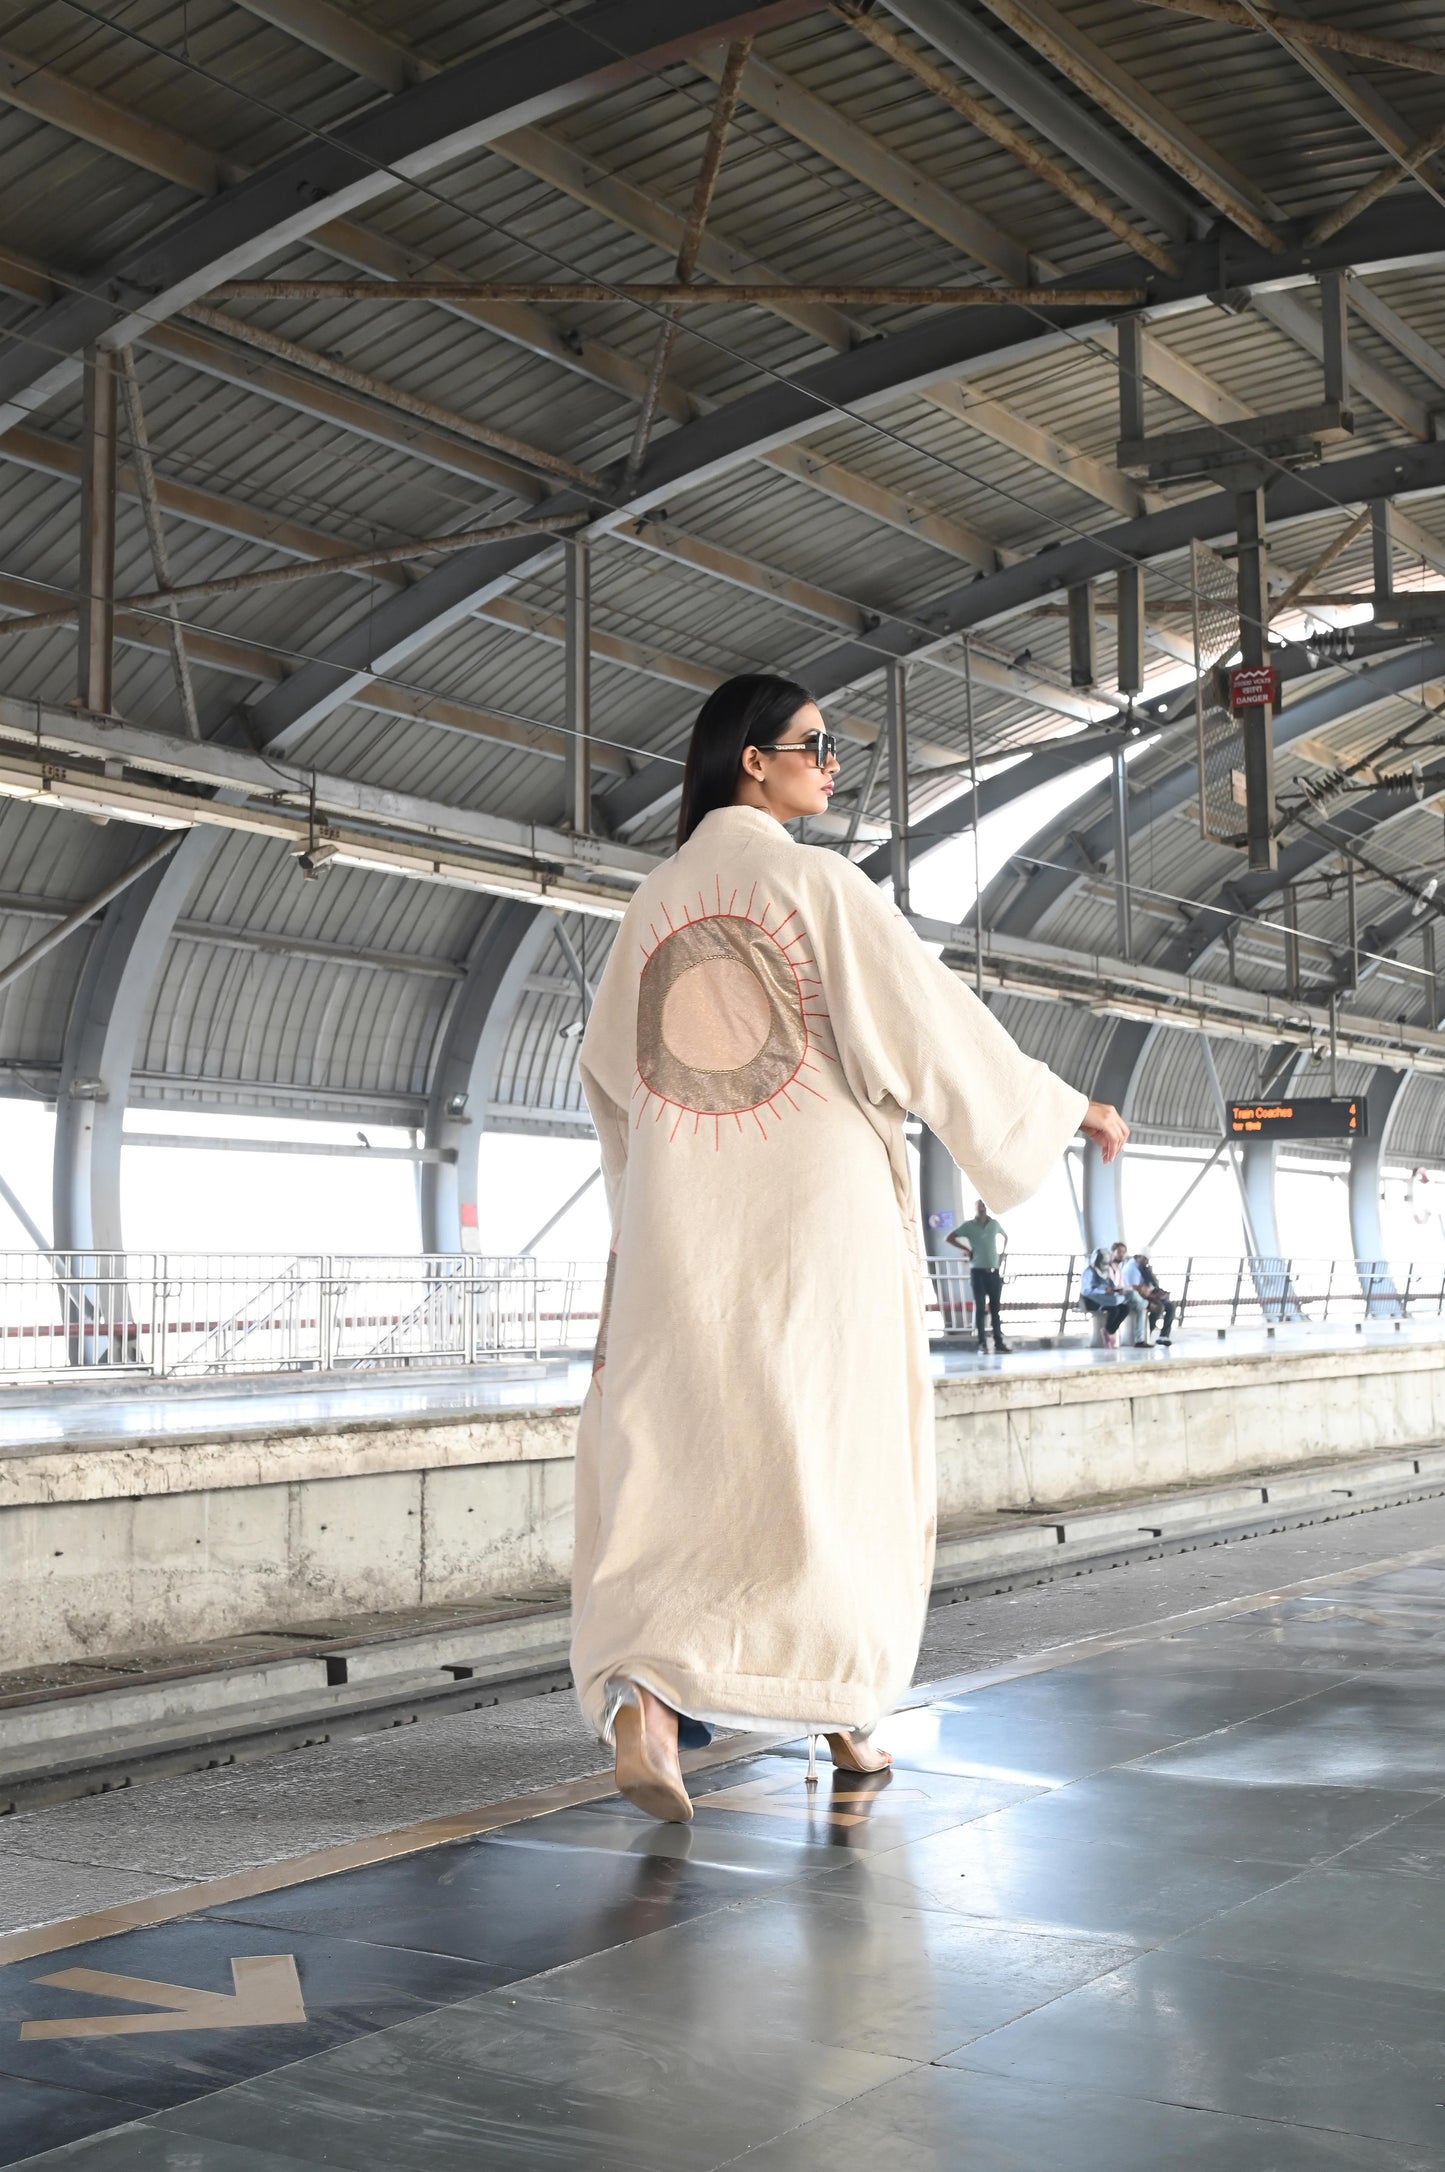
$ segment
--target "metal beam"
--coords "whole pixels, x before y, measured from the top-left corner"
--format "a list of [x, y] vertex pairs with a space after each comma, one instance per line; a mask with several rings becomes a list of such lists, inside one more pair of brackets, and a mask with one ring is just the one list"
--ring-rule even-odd
[[174, 851], [177, 839], [168, 835], [163, 841], [114, 878], [92, 897], [68, 913], [43, 936], [0, 969], [0, 993], [15, 984], [73, 933], [92, 919], [133, 884], [159, 865]]
[[1405, 361], [1440, 388], [1445, 389], [1445, 354], [1412, 327], [1381, 297], [1361, 280], [1350, 278], [1345, 281], [1346, 301]]
[[[266, 367], [239, 368], [223, 342], [205, 349], [171, 327], [157, 327], [153, 342], [228, 379], [286, 400], [290, 404], [425, 457], [440, 454], [442, 466], [456, 466], [457, 452], [446, 439], [421, 444], [413, 428], [387, 420], [387, 406], [398, 406], [410, 416], [425, 415], [432, 406], [289, 342], [213, 315], [212, 327], [262, 346], [273, 359]], [[489, 330], [643, 402], [645, 412], [659, 402], [675, 420], [688, 420], [697, 410], [689, 396], [651, 377], [629, 358], [582, 334], [563, 335], [548, 317], [516, 300], [484, 299], [472, 281], [447, 294], [442, 305]], [[128, 111], [101, 99], [81, 132], [119, 155], [190, 187], [217, 187], [211, 154], [181, 137], [147, 124], [132, 130]], [[407, 305], [431, 293], [426, 275], [445, 276], [446, 266], [420, 259], [347, 220], [320, 227], [311, 239], [347, 260], [375, 271]], [[891, 493], [888, 511], [868, 484], [831, 463], [822, 484], [831, 494], [889, 519], [893, 525], [950, 549], [967, 542], [970, 561], [990, 566], [995, 560], [987, 547], [980, 556], [975, 539], [940, 522], [935, 531], [930, 513]], [[500, 486], [535, 495], [535, 480], [524, 464], [519, 473], [473, 449], [461, 469]], [[31, 67], [24, 78], [35, 92], [67, 112], [69, 85]], [[315, 369], [363, 396], [322, 400], [304, 372]], [[814, 304], [813, 315], [833, 321], [819, 327], [834, 345], [849, 346], [855, 336], [851, 328]], [[492, 441], [462, 417], [436, 409], [434, 418], [443, 430]], [[414, 63], [409, 72], [399, 65], [387, 70], [388, 79], [424, 80], [439, 72], [434, 65]], [[1070, 454], [1079, 466], [1073, 480], [1088, 489], [1095, 466], [1083, 454]], [[732, 251], [728, 276], [759, 275], [758, 267]], [[619, 184], [610, 195], [629, 207], [642, 193]], [[783, 313], [809, 312], [808, 303], [783, 303]], [[524, 131], [517, 141], [530, 143], [543, 142], [540, 131]], [[232, 166], [225, 176], [233, 182], [244, 178], [247, 169]], [[799, 479], [813, 484], [813, 474], [793, 468]], [[545, 295], [560, 299], [560, 291], [548, 286]], [[834, 336], [834, 322], [842, 327], [842, 338]], [[687, 241], [685, 221], [679, 243]]]
[[[247, 179], [253, 169], [235, 161], [218, 159], [206, 146], [146, 119], [17, 53], [0, 62], [0, 97], [117, 157], [207, 197]], [[566, 334], [541, 312], [518, 305], [477, 301], [448, 303], [452, 312], [579, 374], [633, 398], [639, 395], [646, 376], [632, 359], [584, 333]], [[346, 219], [319, 226], [309, 239], [343, 261], [400, 283], [426, 271], [442, 277], [448, 268]], [[387, 88], [403, 89], [441, 73], [438, 65], [408, 56], [400, 46], [393, 48], [398, 63], [384, 77]], [[663, 403], [675, 419], [687, 419], [694, 410], [686, 395], [669, 391]], [[304, 34], [289, 21], [277, 25]], [[54, 299], [48, 288], [38, 299]]]
[[1127, 141], [1058, 89], [1052, 79], [952, 0], [887, 0], [888, 10], [1040, 132], [1045, 139], [1146, 216], [1174, 241], [1203, 235], [1210, 222], [1209, 213]]
[[568, 766], [571, 829], [579, 836], [590, 834], [593, 826], [592, 793], [593, 789], [591, 681], [591, 546], [581, 539], [568, 543], [565, 558], [565, 584], [564, 705], [571, 742]]
[[911, 909], [910, 874], [911, 843], [906, 669], [896, 662], [889, 665], [886, 679], [891, 846], [891, 870], [894, 900], [899, 911], [907, 916]]
[[[147, 818], [241, 831], [297, 842], [319, 825], [323, 841], [338, 841], [349, 858], [432, 879], [465, 881], [473, 860], [478, 874], [514, 862], [524, 890], [538, 888], [528, 875], [571, 868], [586, 876], [578, 897], [621, 907], [656, 862], [654, 856], [604, 838], [579, 841], [560, 831], [304, 768], [286, 775], [272, 755], [212, 741], [198, 745], [158, 732], [108, 723], [0, 695], [0, 726], [6, 786], [11, 793], [142, 820]], [[577, 888], [569, 876], [541, 891], [561, 899]]]
[[96, 268], [84, 291], [71, 292], [17, 332], [0, 356], [0, 431], [22, 419], [74, 382], [83, 352], [96, 343], [131, 345], [150, 325], [174, 314], [226, 278], [240, 276], [336, 218], [347, 217], [395, 191], [399, 180], [419, 180], [508, 133], [616, 88], [644, 69], [686, 55], [707, 39], [744, 33], [801, 14], [799, 0], [739, 11], [735, 0], [596, 0], [577, 15], [549, 18], [496, 51], [485, 51], [321, 134], [308, 136], [302, 145]]
[[[1418, 685], [1421, 672], [1445, 667], [1445, 650], [1412, 648], [1287, 706], [1279, 721], [1280, 744], [1326, 726]], [[1285, 853], [1280, 873], [1263, 875], [1225, 886], [1229, 902], [1225, 910], [1206, 910], [1166, 944], [1156, 963], [1162, 970], [1188, 975], [1237, 921], [1247, 902], [1265, 894], [1260, 885], [1278, 887], [1329, 853], [1313, 838]], [[1153, 1030], [1139, 1021], [1117, 1024], [1107, 1038], [1093, 1081], [1093, 1095], [1127, 1109]], [[1052, 873], [1003, 916], [1002, 928], [1028, 930], [1061, 898], [1076, 877]], [[1194, 789], [1193, 763], [1188, 760], [1164, 778], [1151, 783], [1146, 821], [1151, 826], [1182, 806]], [[1367, 831], [1376, 821], [1400, 814], [1399, 800], [1383, 796], [1373, 812], [1369, 796], [1350, 809], [1350, 827]], [[1083, 838], [1091, 857], [1107, 845], [1107, 827], [1097, 823]], [[1389, 1033], [1388, 1023], [1380, 1020], [1381, 1033]], [[1069, 814], [1077, 825], [1077, 808]]]
[[1278, 205], [1126, 71], [1047, 0], [984, 0], [984, 4], [1026, 43], [1107, 112], [1131, 136], [1266, 249], [1282, 249], [1287, 216]]
[[500, 458], [512, 489], [535, 473], [555, 485], [559, 481], [594, 489], [597, 478], [575, 463], [506, 432], [424, 398], [391, 381], [380, 380], [311, 347], [276, 334], [258, 324], [195, 301], [184, 312], [188, 321], [328, 381], [379, 405], [392, 408], [480, 447]]
[[[1245, 666], [1260, 670], [1268, 661], [1269, 606], [1265, 551], [1265, 501], [1263, 489], [1241, 489], [1235, 493], [1235, 530], [1238, 544], [1237, 567], [1241, 660]], [[1273, 869], [1277, 859], [1273, 708], [1267, 704], [1245, 709], [1241, 721], [1246, 800], [1245, 815], [1250, 869]]]
[[[632, 183], [607, 173], [582, 154], [536, 129], [504, 139], [493, 148], [562, 192], [672, 255], [679, 248], [686, 227], [682, 216]], [[997, 398], [972, 398], [954, 386], [940, 385], [925, 390], [920, 396], [993, 439], [1128, 516], [1146, 509], [1135, 486], [1114, 469], [1017, 415]], [[701, 240], [697, 268], [718, 285], [762, 281], [786, 292], [787, 285], [766, 263], [711, 231]], [[769, 308], [823, 344], [841, 352], [861, 342], [866, 333], [839, 311], [788, 294]]]
[[113, 660], [115, 621], [116, 466], [117, 462], [117, 383], [115, 357], [97, 348], [87, 357], [84, 393], [78, 579], [78, 700], [82, 709], [105, 715], [113, 709]]
[[[143, 344], [209, 376], [250, 391], [372, 441], [385, 444], [425, 464], [535, 504], [547, 493], [540, 478], [478, 443], [454, 435], [447, 427], [406, 415], [379, 396], [362, 397], [349, 388], [321, 381], [302, 368], [247, 350], [230, 338], [220, 338], [191, 322], [172, 322], [140, 328]], [[387, 388], [373, 378], [375, 393], [384, 394]], [[223, 320], [227, 333], [234, 329], [231, 320]]]
[[[145, 420], [142, 394], [131, 347], [117, 350], [135, 472], [146, 525], [155, 580], [160, 591], [167, 592], [172, 588], [167, 547]], [[202, 737], [193, 681], [177, 604], [167, 608], [168, 635], [183, 723], [189, 736], [197, 741]]]
[[406, 1147], [372, 1147], [368, 1145], [256, 1139], [225, 1135], [208, 1135], [126, 1130], [123, 1135], [122, 1147], [157, 1149], [363, 1159], [420, 1164], [441, 1163], [449, 1158], [449, 1149]]
[[[674, 277], [685, 287], [692, 283], [728, 136], [736, 108], [742, 74], [752, 43], [746, 37], [729, 45], [705, 141], [693, 197], [675, 261]], [[651, 365], [643, 391], [625, 472], [625, 487], [632, 484], [644, 458], [675, 347], [678, 327], [675, 317], [668, 312], [658, 328]]]
[[247, 169], [109, 99], [12, 48], [0, 47], [0, 101], [196, 194], [209, 198], [243, 178]]
[[[987, 572], [1012, 559], [1014, 554], [1003, 551], [993, 541], [957, 517], [925, 506], [903, 493], [876, 482], [801, 444], [775, 446], [762, 455], [766, 464], [913, 539]], [[814, 426], [838, 418], [825, 415], [815, 419]]]
[[275, 302], [360, 302], [383, 307], [468, 299], [610, 305], [629, 301], [667, 313], [669, 319], [679, 309], [735, 305], [771, 309], [782, 301], [852, 307], [1047, 308], [1065, 305], [1102, 308], [1142, 307], [1148, 296], [1143, 285], [1069, 288], [1056, 283], [996, 286], [976, 282], [937, 284], [743, 282], [721, 286], [680, 280], [627, 281], [578, 278], [525, 283], [418, 279], [403, 286], [389, 280], [327, 278], [311, 279], [275, 278], [221, 283], [214, 291], [214, 300], [267, 304]]
[[1014, 412], [998, 399], [977, 396], [961, 386], [934, 386], [920, 396], [990, 440], [1019, 453], [1026, 460], [1129, 519], [1148, 511], [1152, 499], [1118, 468], [1087, 453]]
[[[1417, 693], [1423, 676], [1445, 671], [1445, 646], [1412, 645], [1287, 703], [1275, 724], [1276, 753], [1388, 700]], [[1028, 935], [1082, 877], [1092, 872], [1111, 844], [1107, 789], [1099, 786], [1095, 801], [1104, 803], [1091, 822], [1076, 803], [1034, 841], [1043, 860], [1066, 854], [1070, 837], [1077, 834], [1082, 846], [1073, 866], [1041, 870], [1015, 902], [1002, 905], [1002, 877], [985, 896], [985, 917], [997, 914], [996, 925], [1004, 932]], [[1136, 828], [1136, 843], [1142, 843], [1143, 831], [1186, 809], [1198, 790], [1194, 752], [1181, 742], [1181, 758], [1177, 766], [1151, 781]], [[1020, 791], [1031, 788], [1029, 766], [1022, 764], [994, 781], [997, 805], [1006, 804]], [[930, 821], [930, 829], [941, 837], [957, 834], [967, 827], [967, 814], [955, 802]], [[1199, 928], [1215, 924], [1222, 935], [1231, 920], [1228, 912], [1204, 915]], [[1288, 865], [1282, 878], [1254, 878], [1267, 884], [1288, 877]]]
[[90, 945], [72, 1000], [64, 1037], [57, 1090], [53, 1174], [53, 1243], [58, 1251], [122, 1251], [120, 1164], [125, 1111], [142, 1031], [174, 923], [222, 846], [222, 832], [197, 830], [184, 835], [167, 861], [136, 883], [107, 912]]
[[[178, 607], [219, 597], [241, 595], [336, 575], [369, 573], [515, 536], [567, 535], [579, 525], [579, 520], [537, 518], [512, 522], [492, 521], [484, 527], [386, 545], [346, 549], [329, 558], [248, 571], [175, 586], [131, 593], [113, 601], [113, 609], [122, 607], [134, 614], [151, 612], [174, 628]], [[2, 630], [8, 636], [69, 624], [77, 607], [68, 601], [9, 623]], [[160, 562], [167, 562], [162, 548]]]
[[1240, 28], [1271, 33], [1287, 40], [1383, 65], [1421, 72], [1445, 74], [1445, 50], [1300, 16], [1293, 5], [1280, 6], [1280, 0], [1251, 0], [1248, 6], [1241, 0], [1144, 0], [1146, 4], [1181, 14], [1222, 22]]
[[1362, 213], [1410, 179], [1415, 178], [1445, 150], [1445, 121], [1409, 147], [1401, 159], [1388, 159], [1372, 178], [1361, 186], [1342, 204], [1315, 222], [1311, 229], [1311, 239], [1321, 241], [1329, 239], [1344, 230]]
[[[1355, 350], [1348, 357], [1352, 388], [1412, 437], [1427, 442], [1434, 434], [1429, 411], [1425, 404], [1381, 367]], [[1302, 350], [1323, 364], [1326, 352], [1324, 327], [1313, 306], [1294, 292], [1257, 292], [1252, 298], [1252, 308]]]
[[1133, 960], [1134, 953], [1130, 860], [1130, 828], [1127, 762], [1124, 748], [1117, 745], [1111, 757], [1111, 784], [1114, 878], [1117, 937], [1120, 955], [1126, 961]]
[[[354, 705], [384, 715], [402, 717], [484, 739], [561, 763], [567, 759], [570, 743], [566, 734], [541, 725], [526, 724], [438, 695], [369, 680], [350, 697]], [[193, 663], [244, 679], [253, 687], [277, 685], [286, 677], [287, 655], [231, 636], [191, 630], [187, 632], [188, 651]], [[648, 652], [610, 636], [593, 633], [597, 653], [612, 656], [614, 649], [634, 652], [612, 659], [669, 678], [669, 662], [676, 665], [680, 682], [706, 691], [724, 675], [683, 673], [683, 660]], [[155, 652], [168, 649], [169, 635], [160, 617], [120, 611], [116, 617], [116, 643]], [[36, 613], [54, 605], [54, 591], [0, 574], [0, 608]], [[562, 643], [561, 622], [501, 600], [485, 615]], [[594, 742], [593, 765], [626, 779], [633, 767], [620, 749]], [[78, 607], [71, 606], [69, 620], [78, 616]]]
[[969, 125], [1009, 153], [1029, 171], [1102, 226], [1134, 254], [1164, 271], [1177, 268], [1171, 250], [1134, 220], [1120, 213], [1112, 201], [1061, 163], [1015, 124], [942, 70], [926, 51], [920, 52], [884, 18], [867, 13], [858, 0], [833, 0], [834, 10], [857, 33], [921, 83]]
[[[753, 53], [743, 74], [742, 97], [752, 108], [874, 192], [1013, 285], [1033, 284], [1034, 262], [1025, 248], [985, 216], [962, 202], [833, 107]], [[721, 79], [724, 62], [717, 50], [697, 55], [695, 65], [715, 83]]]
[[[907, 640], [900, 640], [894, 625], [883, 625], [874, 633], [872, 653], [846, 643], [810, 667], [810, 678], [818, 692], [833, 693], [879, 669], [887, 652], [906, 655], [1046, 600], [1082, 582], [1116, 574], [1122, 563], [1153, 561], [1186, 549], [1193, 538], [1213, 542], [1234, 535], [1233, 499], [1227, 492], [1213, 492], [1091, 536], [1056, 545], [1029, 559], [949, 591], [915, 612]], [[1407, 496], [1445, 488], [1445, 451], [1437, 444], [1387, 448], [1337, 461], [1302, 476], [1279, 477], [1266, 491], [1270, 528], [1320, 516], [1333, 502], [1348, 508], [1381, 496]]]

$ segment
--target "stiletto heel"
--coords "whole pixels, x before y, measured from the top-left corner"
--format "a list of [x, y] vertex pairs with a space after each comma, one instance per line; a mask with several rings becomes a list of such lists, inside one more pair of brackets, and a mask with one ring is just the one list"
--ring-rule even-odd
[[664, 1822], [691, 1822], [694, 1810], [681, 1775], [675, 1730], [671, 1742], [659, 1741], [656, 1732], [648, 1727], [648, 1702], [665, 1711], [662, 1701], [628, 1678], [613, 1677], [604, 1686], [603, 1741], [614, 1750], [616, 1783], [620, 1792], [650, 1816]]
[[810, 1787], [816, 1786], [818, 1782], [817, 1753], [817, 1734], [808, 1732], [808, 1765], [805, 1784]]

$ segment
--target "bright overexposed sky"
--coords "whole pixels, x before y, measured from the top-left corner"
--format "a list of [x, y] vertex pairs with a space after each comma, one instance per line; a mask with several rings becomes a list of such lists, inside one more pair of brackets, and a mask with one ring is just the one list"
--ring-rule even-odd
[[[189, 1251], [415, 1253], [421, 1247], [416, 1164], [388, 1160], [129, 1147], [122, 1158], [122, 1217], [128, 1249]], [[592, 1138], [554, 1140], [490, 1135], [480, 1143], [481, 1249], [504, 1253], [523, 1246], [598, 1164]], [[0, 1098], [0, 1171], [47, 1238], [51, 1232], [51, 1157], [55, 1118], [40, 1103]], [[358, 1144], [356, 1126], [136, 1110], [128, 1128], [147, 1131]], [[609, 1244], [601, 1185], [596, 1185], [538, 1249], [538, 1258], [603, 1257]], [[0, 1199], [0, 1249], [27, 1249], [31, 1240]], [[364, 1130], [373, 1148], [409, 1144], [407, 1133], [369, 1125]]]
[[[1097, 787], [1109, 773], [1109, 758], [1103, 756], [1034, 789], [980, 821], [978, 839], [982, 887], [986, 888], [1012, 855], [1075, 802]], [[910, 896], [914, 911], [923, 917], [958, 923], [973, 907], [976, 897], [973, 834], [970, 830], [915, 860], [910, 872]], [[1142, 740], [1128, 751], [1130, 759], [1149, 742]]]

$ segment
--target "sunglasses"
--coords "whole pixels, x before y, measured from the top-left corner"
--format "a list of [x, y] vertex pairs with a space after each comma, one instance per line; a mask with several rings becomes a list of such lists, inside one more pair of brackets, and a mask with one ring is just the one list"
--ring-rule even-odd
[[825, 769], [829, 761], [836, 758], [836, 738], [831, 734], [820, 730], [797, 742], [779, 743], [757, 748], [762, 754], [797, 751], [813, 754], [818, 770]]

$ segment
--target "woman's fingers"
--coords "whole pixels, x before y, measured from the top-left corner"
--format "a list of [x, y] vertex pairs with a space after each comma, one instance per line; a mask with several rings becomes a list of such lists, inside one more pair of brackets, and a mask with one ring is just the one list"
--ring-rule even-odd
[[1081, 1131], [1100, 1147], [1102, 1160], [1107, 1164], [1117, 1157], [1129, 1135], [1129, 1128], [1117, 1110], [1111, 1105], [1091, 1101], [1080, 1126]]

